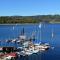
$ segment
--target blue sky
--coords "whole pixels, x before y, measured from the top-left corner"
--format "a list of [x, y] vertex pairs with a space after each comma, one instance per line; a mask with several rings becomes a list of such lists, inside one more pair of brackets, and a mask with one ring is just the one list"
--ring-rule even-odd
[[6, 16], [10, 15], [8, 16], [15, 15], [25, 16], [32, 15], [41, 15], [54, 14], [60, 14], [60, 0], [0, 0], [0, 16]]

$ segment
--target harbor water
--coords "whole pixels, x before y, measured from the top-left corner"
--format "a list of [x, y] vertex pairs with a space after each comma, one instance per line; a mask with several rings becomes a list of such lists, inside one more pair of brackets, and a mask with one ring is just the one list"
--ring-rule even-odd
[[[39, 42], [44, 43], [49, 43], [51, 47], [49, 50], [35, 54], [29, 55], [31, 56], [22, 57], [16, 60], [60, 60], [60, 24], [53, 24], [43, 23], [42, 22], [41, 27], [39, 27], [39, 24], [4, 24], [0, 25], [0, 39], [2, 42], [0, 42], [0, 46], [13, 46], [17, 47], [21, 45], [17, 44], [13, 43], [15, 44], [10, 43], [8, 44], [9, 43], [4, 43], [4, 41], [11, 39], [14, 39], [18, 37], [18, 35], [19, 37], [23, 28], [24, 28], [25, 33], [24, 34], [28, 37], [26, 38], [31, 37], [32, 33], [35, 32], [35, 41], [31, 41], [34, 43], [41, 43]], [[54, 48], [53, 49], [53, 47], [54, 47]]]

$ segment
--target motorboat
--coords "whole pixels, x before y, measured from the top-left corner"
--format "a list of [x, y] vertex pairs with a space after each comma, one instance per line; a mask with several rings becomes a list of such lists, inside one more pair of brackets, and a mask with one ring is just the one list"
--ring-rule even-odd
[[42, 51], [44, 51], [50, 48], [49, 44], [45, 43], [46, 44], [35, 44], [35, 49]]
[[3, 54], [1, 57], [3, 58], [0, 58], [2, 60], [15, 60], [17, 56], [18, 55], [14, 52], [10, 53]]

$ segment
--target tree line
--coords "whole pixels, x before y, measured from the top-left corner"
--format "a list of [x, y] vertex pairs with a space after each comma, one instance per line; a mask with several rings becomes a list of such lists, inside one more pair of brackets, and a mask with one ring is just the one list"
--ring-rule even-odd
[[34, 16], [0, 16], [0, 24], [6, 24], [4, 23], [9, 24], [7, 23], [11, 24], [9, 23], [15, 23], [13, 24], [18, 23], [37, 23], [44, 22], [48, 23], [53, 22], [60, 22], [60, 15], [38, 15]]

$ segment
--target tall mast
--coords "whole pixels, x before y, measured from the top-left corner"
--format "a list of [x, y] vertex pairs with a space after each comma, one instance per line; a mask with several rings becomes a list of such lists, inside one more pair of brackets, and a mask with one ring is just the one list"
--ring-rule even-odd
[[54, 34], [53, 27], [53, 23], [52, 26], [52, 36], [51, 41], [52, 39], [52, 45], [53, 43]]
[[[54, 35], [53, 24], [52, 22], [52, 33], [51, 38], [52, 36], [51, 41], [52, 39], [52, 45], [53, 45], [53, 41]], [[54, 46], [50, 47], [53, 49], [54, 49]]]
[[52, 30], [52, 39], [54, 36], [53, 31], [53, 27]]
[[42, 24], [40, 22], [39, 26], [40, 30], [40, 43], [41, 41], [41, 30]]
[[21, 35], [24, 35], [24, 27], [21, 32]]

